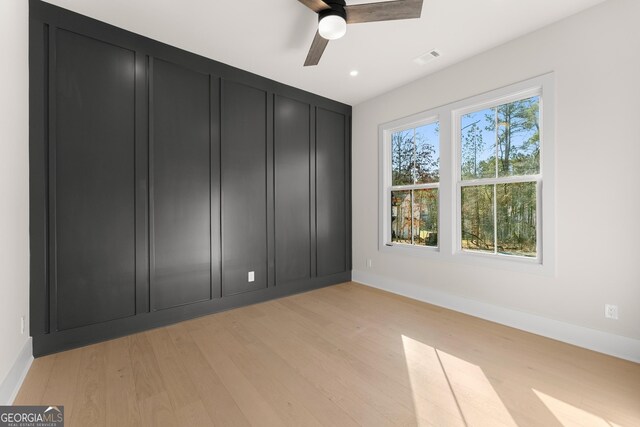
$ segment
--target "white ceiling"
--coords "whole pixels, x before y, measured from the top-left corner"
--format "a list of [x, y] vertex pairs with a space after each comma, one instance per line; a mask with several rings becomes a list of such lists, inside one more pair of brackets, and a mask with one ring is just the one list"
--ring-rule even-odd
[[[45, 0], [51, 3], [163, 42], [290, 85], [353, 105], [573, 14], [600, 3], [605, 0], [424, 0], [422, 19], [349, 25], [346, 37], [330, 42], [318, 67], [302, 67], [317, 24], [317, 15], [295, 0]], [[413, 62], [414, 58], [434, 48], [439, 50], [442, 56], [422, 66]], [[377, 0], [347, 0], [347, 4], [367, 3]], [[350, 70], [359, 70], [356, 78], [349, 75]]]

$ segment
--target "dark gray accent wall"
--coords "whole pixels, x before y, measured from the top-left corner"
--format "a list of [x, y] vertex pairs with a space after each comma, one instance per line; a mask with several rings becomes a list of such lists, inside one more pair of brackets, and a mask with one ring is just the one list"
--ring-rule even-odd
[[49, 155], [50, 173], [50, 230], [57, 237], [50, 261], [51, 275], [55, 299], [53, 323], [61, 330], [135, 315], [135, 257], [134, 138], [134, 79], [135, 57], [133, 51], [60, 29], [56, 31], [57, 57], [55, 68], [55, 116], [51, 117], [53, 128]]
[[317, 254], [318, 259], [317, 272], [319, 276], [323, 276], [345, 271], [348, 263], [347, 230], [348, 206], [350, 202], [347, 198], [347, 183], [348, 175], [346, 151], [347, 141], [347, 123], [345, 115], [318, 107], [316, 117], [316, 152], [317, 182], [316, 186], [317, 214], [316, 230], [317, 234]]
[[[221, 127], [223, 144], [221, 157], [222, 175], [222, 243], [223, 265], [223, 295], [226, 296], [267, 287], [268, 277], [267, 252], [267, 129], [267, 93], [263, 90], [230, 81], [222, 81], [222, 114]], [[254, 281], [248, 282], [248, 273], [253, 271]]]
[[312, 223], [310, 214], [311, 208], [311, 162], [312, 158], [311, 145], [311, 105], [282, 96], [275, 96], [275, 137], [274, 141], [275, 159], [275, 231], [277, 236], [275, 252], [276, 268], [276, 280], [280, 283], [311, 278], [312, 273], [311, 268], [311, 230]]
[[226, 309], [350, 280], [350, 107], [166, 45], [37, 0], [30, 0], [30, 229], [31, 265], [30, 320], [35, 356], [91, 343]]
[[211, 191], [210, 124], [210, 105], [209, 76], [159, 59], [153, 59], [151, 100], [151, 114], [152, 132], [149, 139], [150, 155], [151, 196], [150, 225], [152, 240], [151, 251], [151, 308], [155, 310], [211, 299], [211, 225], [210, 198]]

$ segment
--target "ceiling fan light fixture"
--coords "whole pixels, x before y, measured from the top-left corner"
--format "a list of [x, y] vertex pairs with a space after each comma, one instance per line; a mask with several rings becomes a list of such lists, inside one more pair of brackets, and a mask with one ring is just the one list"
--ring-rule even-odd
[[319, 14], [318, 33], [324, 38], [328, 40], [335, 40], [341, 38], [346, 34], [347, 26], [345, 16], [338, 11], [330, 9]]
[[422, 12], [423, 0], [396, 0], [378, 1], [371, 3], [360, 3], [353, 5], [347, 5], [345, 0], [297, 0], [318, 15], [318, 24], [316, 32], [304, 63], [305, 67], [318, 65], [321, 58], [330, 40], [338, 39], [346, 35], [346, 24], [413, 19], [420, 18]]

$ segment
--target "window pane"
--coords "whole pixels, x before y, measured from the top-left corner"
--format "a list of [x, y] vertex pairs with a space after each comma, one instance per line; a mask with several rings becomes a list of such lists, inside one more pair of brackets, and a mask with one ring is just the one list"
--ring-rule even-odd
[[406, 243], [411, 244], [411, 191], [391, 191], [391, 242]]
[[413, 139], [414, 135], [413, 129], [397, 132], [392, 134], [392, 151], [391, 155], [392, 165], [392, 186], [413, 184], [414, 143]]
[[495, 247], [494, 242], [494, 218], [493, 207], [494, 185], [483, 185], [481, 186], [470, 186], [461, 188], [461, 201], [462, 209], [461, 213], [462, 239], [461, 243], [462, 249], [469, 250], [494, 252]]
[[438, 245], [438, 189], [426, 189], [422, 190], [413, 190], [413, 228], [414, 244], [437, 247]]
[[493, 177], [496, 177], [496, 135], [495, 130], [496, 112], [495, 108], [489, 108], [461, 116], [461, 175], [463, 180]]
[[529, 98], [498, 106], [497, 111], [498, 138], [499, 146], [498, 154], [499, 158], [498, 164], [499, 176], [505, 176], [537, 174], [539, 170], [540, 143], [539, 136], [539, 96]]
[[439, 123], [436, 122], [419, 127], [415, 129], [415, 183], [419, 184], [439, 182]]
[[536, 257], [536, 230], [537, 224], [536, 201], [537, 194], [535, 181], [525, 183], [501, 184], [496, 186], [497, 211], [497, 229], [498, 249], [499, 253], [532, 257]]

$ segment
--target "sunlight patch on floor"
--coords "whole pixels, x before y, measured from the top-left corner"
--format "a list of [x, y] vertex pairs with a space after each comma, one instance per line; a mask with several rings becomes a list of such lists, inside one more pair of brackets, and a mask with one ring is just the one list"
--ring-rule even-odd
[[409, 378], [412, 391], [417, 420], [428, 419], [435, 425], [449, 425], [451, 420], [434, 420], [429, 408], [424, 408], [424, 401], [428, 399], [435, 402], [453, 416], [461, 421], [462, 425], [484, 425], [517, 426], [514, 420], [480, 367], [406, 336], [402, 335], [402, 339]]
[[535, 389], [531, 389], [560, 422], [563, 426], [590, 427], [621, 427], [618, 425], [608, 421], [598, 416], [558, 399], [544, 393]]
[[451, 393], [446, 377], [439, 364], [437, 356], [433, 348], [403, 335], [402, 340], [406, 364], [416, 415], [416, 420], [419, 425], [423, 425], [422, 420], [429, 420], [434, 425], [449, 425], [454, 420], [459, 420], [459, 424], [464, 426], [465, 424], [454, 397]]

